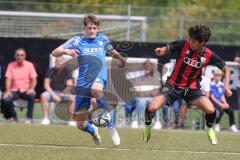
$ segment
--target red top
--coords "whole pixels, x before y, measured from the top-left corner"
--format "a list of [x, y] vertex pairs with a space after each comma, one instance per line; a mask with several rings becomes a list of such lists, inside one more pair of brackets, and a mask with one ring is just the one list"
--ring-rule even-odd
[[18, 65], [16, 61], [9, 63], [7, 69], [5, 76], [6, 78], [10, 78], [12, 79], [11, 84], [11, 88], [10, 86], [11, 91], [18, 91], [23, 92], [27, 91], [30, 87], [30, 81], [38, 76], [33, 65], [31, 62], [25, 60], [23, 63], [23, 65]]
[[195, 52], [190, 49], [190, 41], [178, 41], [172, 43], [168, 45], [170, 52], [178, 52], [178, 56], [176, 60], [176, 64], [173, 71], [171, 75], [168, 79], [167, 82], [181, 89], [189, 88], [192, 89], [196, 89], [200, 88], [200, 84], [202, 72], [202, 68], [207, 66], [208, 65], [212, 65], [216, 66], [222, 70], [225, 66], [225, 64], [222, 59], [209, 49], [208, 48], [204, 48], [202, 52], [200, 54]]

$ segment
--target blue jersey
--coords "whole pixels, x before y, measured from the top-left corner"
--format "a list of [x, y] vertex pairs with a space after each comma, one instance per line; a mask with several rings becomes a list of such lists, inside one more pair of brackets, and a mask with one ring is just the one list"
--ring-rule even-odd
[[107, 52], [111, 52], [113, 49], [108, 39], [104, 34], [100, 33], [98, 33], [96, 37], [97, 38], [92, 39], [85, 37], [75, 36], [63, 44], [64, 49], [77, 49], [79, 52], [78, 56], [79, 68], [79, 73], [77, 83], [78, 86], [87, 86], [97, 79], [99, 78], [104, 81], [106, 82], [107, 80], [107, 72], [105, 59], [106, 55]]
[[218, 101], [222, 102], [222, 99], [221, 98], [224, 94], [224, 84], [221, 82], [215, 83], [213, 80], [211, 83], [210, 91], [211, 95], [213, 95]]

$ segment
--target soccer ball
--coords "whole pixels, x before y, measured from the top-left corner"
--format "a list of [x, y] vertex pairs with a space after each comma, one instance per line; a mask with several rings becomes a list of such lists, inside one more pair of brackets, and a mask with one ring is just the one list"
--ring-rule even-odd
[[94, 125], [101, 127], [105, 127], [110, 123], [111, 119], [110, 113], [106, 110], [101, 108], [97, 108], [99, 109], [94, 110], [91, 115], [91, 120]]

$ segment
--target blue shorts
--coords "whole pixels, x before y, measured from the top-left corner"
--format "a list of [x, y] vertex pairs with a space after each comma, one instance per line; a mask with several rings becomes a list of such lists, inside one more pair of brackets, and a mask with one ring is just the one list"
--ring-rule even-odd
[[104, 80], [100, 78], [96, 78], [95, 81], [84, 86], [77, 86], [77, 90], [75, 94], [76, 94], [75, 105], [75, 112], [78, 112], [82, 110], [83, 109], [89, 110], [91, 103], [91, 97], [92, 99], [91, 92], [91, 88], [93, 84], [94, 83], [98, 83], [102, 85], [104, 90], [105, 90], [107, 82]]

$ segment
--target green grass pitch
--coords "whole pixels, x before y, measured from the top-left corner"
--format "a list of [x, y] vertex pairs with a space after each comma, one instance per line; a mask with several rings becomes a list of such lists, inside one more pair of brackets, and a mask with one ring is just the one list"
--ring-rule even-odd
[[146, 160], [216, 160], [240, 160], [240, 133], [222, 132], [217, 134], [219, 143], [216, 145], [211, 145], [208, 141], [205, 131], [200, 131], [167, 130], [153, 131], [152, 134], [152, 140], [148, 143], [144, 143], [142, 140], [142, 129], [118, 129], [121, 137], [121, 146], [114, 146], [106, 129], [102, 128], [99, 130], [103, 141], [100, 146], [96, 146], [89, 135], [78, 130], [78, 129], [62, 125], [42, 126], [38, 125], [8, 124], [0, 124], [0, 160]]

